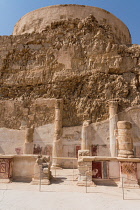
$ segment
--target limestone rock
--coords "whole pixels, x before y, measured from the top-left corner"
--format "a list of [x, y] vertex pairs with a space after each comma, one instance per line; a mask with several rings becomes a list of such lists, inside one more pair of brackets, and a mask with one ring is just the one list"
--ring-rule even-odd
[[[19, 129], [22, 125], [29, 128], [31, 125], [38, 126], [54, 122], [54, 102], [48, 102], [47, 100], [63, 99], [63, 126], [68, 126], [81, 125], [84, 120], [91, 120], [91, 122], [101, 121], [108, 118], [108, 101], [112, 99], [117, 99], [119, 104], [119, 111], [140, 103], [140, 57], [140, 45], [131, 45], [131, 37], [127, 28], [121, 21], [111, 14], [101, 9], [87, 6], [64, 5], [62, 6], [54, 6], [41, 9], [30, 13], [24, 16], [17, 24], [14, 31], [14, 35], [10, 36], [1, 36], [0, 39], [0, 97], [0, 127], [5, 127]], [[54, 15], [54, 20], [51, 16], [52, 12], [58, 10]], [[35, 22], [32, 29], [31, 25], [35, 17]], [[38, 13], [38, 16], [33, 15]], [[73, 13], [73, 18], [70, 17]]]

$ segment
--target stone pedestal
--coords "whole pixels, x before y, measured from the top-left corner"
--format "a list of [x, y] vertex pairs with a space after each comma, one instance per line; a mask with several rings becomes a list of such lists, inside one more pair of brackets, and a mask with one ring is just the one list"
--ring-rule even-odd
[[120, 162], [120, 181], [118, 186], [120, 187], [133, 188], [139, 188], [137, 176], [137, 163], [133, 162]]
[[53, 142], [52, 159], [52, 168], [60, 168], [60, 160], [57, 159], [57, 157], [62, 157], [62, 138], [61, 140], [62, 132], [62, 113], [63, 103], [62, 99], [57, 99], [55, 105], [55, 120], [54, 125], [55, 123], [54, 138]]
[[40, 184], [40, 181], [42, 185], [49, 185], [50, 183], [51, 176], [50, 165], [50, 159], [51, 158], [47, 157], [38, 156], [38, 160], [37, 158], [35, 165], [34, 166], [34, 175], [32, 179], [32, 183], [33, 185], [38, 184], [36, 185]]
[[133, 139], [131, 133], [132, 124], [130, 122], [124, 121], [118, 121], [117, 125], [118, 129], [117, 131], [118, 147], [118, 157], [130, 158], [134, 157], [133, 144]]
[[78, 153], [78, 180], [77, 185], [80, 186], [93, 186], [95, 185], [93, 181], [92, 180], [92, 162], [86, 162], [82, 161], [82, 156], [89, 156], [90, 154], [89, 150], [79, 150]]
[[113, 100], [109, 102], [109, 127], [110, 143], [110, 149], [111, 157], [115, 157], [117, 156], [116, 143], [116, 137], [114, 131], [116, 130], [117, 126], [118, 117], [117, 112], [118, 106], [118, 102], [114, 100]]
[[88, 136], [89, 132], [89, 127], [90, 129], [89, 124], [90, 126], [90, 120], [87, 120], [83, 122], [82, 130], [81, 137], [81, 150], [90, 150], [90, 144]]

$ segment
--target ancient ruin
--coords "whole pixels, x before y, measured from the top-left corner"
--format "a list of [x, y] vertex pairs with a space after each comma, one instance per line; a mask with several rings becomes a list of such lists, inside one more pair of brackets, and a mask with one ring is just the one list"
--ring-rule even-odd
[[[139, 128], [140, 111], [140, 46], [132, 44], [130, 32], [124, 23], [108, 11], [95, 7], [80, 5], [59, 5], [42, 8], [34, 11], [27, 14], [19, 20], [14, 29], [13, 35], [9, 36], [0, 36], [0, 81], [1, 85], [0, 92], [0, 179], [25, 179], [27, 175], [33, 181], [34, 167], [39, 171], [39, 167], [36, 161], [38, 155], [51, 156], [52, 168], [73, 168], [73, 162], [66, 158], [78, 158], [78, 167], [79, 172], [78, 185], [85, 185], [86, 180], [90, 186], [95, 184], [97, 180], [110, 180], [114, 179], [121, 186], [122, 178], [134, 180], [132, 183], [126, 181], [126, 185], [138, 187], [140, 176], [140, 126]], [[77, 168], [77, 163], [74, 161], [74, 167]], [[22, 166], [25, 166], [25, 172], [22, 171]]]
[[41, 178], [41, 184], [46, 185], [50, 184], [51, 175], [50, 166], [50, 157], [43, 157], [40, 155], [39, 155], [34, 166], [34, 176], [32, 180], [32, 184], [39, 184]]

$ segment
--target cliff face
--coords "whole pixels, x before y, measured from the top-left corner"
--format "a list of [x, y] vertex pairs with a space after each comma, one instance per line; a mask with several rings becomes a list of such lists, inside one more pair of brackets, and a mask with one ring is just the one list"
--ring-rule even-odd
[[[133, 106], [139, 104], [140, 96], [140, 81], [139, 77], [140, 67], [140, 45], [122, 45], [120, 40], [112, 31], [111, 27], [105, 23], [99, 24], [93, 15], [83, 20], [77, 19], [72, 19], [53, 22], [40, 33], [36, 33], [12, 36], [0, 36], [0, 83], [1, 87], [0, 92], [0, 127], [19, 128], [24, 121], [29, 125], [33, 124], [37, 126], [52, 122], [54, 118], [54, 109], [52, 105], [47, 106], [47, 102], [44, 103], [45, 99], [50, 98], [62, 98], [64, 102], [63, 113], [63, 126], [69, 126], [80, 125], [86, 119], [91, 119], [92, 122], [100, 121], [108, 118], [108, 100], [115, 99], [119, 101], [119, 107], [120, 111], [127, 107]], [[36, 103], [38, 99], [40, 102]]]

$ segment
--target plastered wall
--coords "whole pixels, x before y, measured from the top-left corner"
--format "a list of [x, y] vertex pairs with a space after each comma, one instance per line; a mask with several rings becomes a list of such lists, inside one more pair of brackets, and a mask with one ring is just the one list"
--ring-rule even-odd
[[[0, 154], [23, 154], [24, 145], [25, 139], [25, 130], [20, 130], [4, 128], [0, 128]], [[33, 139], [34, 149], [34, 154], [39, 154], [39, 153], [45, 154], [49, 154], [51, 155], [52, 144], [54, 131], [54, 124], [49, 124], [35, 128]], [[47, 151], [46, 145], [47, 146], [50, 145], [50, 151]], [[35, 149], [36, 148], [39, 150], [35, 151]], [[40, 152], [39, 151], [40, 148]]]
[[54, 124], [49, 124], [35, 128], [33, 139], [34, 139], [33, 144], [34, 142], [34, 154], [38, 154], [40, 153], [46, 155], [52, 155], [52, 147], [54, 132]]
[[23, 130], [17, 130], [4, 128], [0, 128], [0, 154], [21, 154], [23, 153], [23, 149], [25, 136], [25, 131]]

